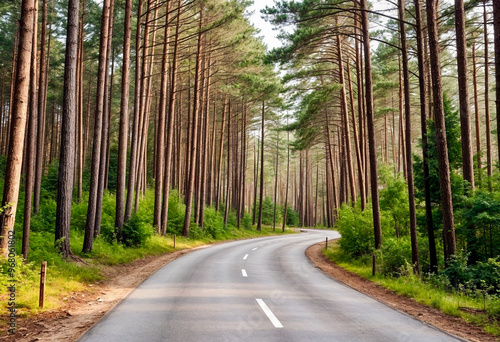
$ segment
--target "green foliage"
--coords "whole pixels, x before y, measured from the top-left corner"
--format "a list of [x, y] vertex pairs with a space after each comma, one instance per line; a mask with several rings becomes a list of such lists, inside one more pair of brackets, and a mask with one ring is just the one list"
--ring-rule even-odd
[[361, 211], [360, 206], [352, 207], [344, 203], [338, 211], [338, 218], [335, 224], [335, 229], [339, 231], [341, 237], [339, 241], [339, 245], [342, 251], [349, 256], [354, 258], [358, 258], [366, 254], [370, 254], [374, 248], [374, 235], [372, 213], [371, 207]]
[[153, 227], [149, 224], [141, 220], [141, 218], [135, 214], [131, 216], [129, 221], [124, 224], [122, 234], [122, 241], [125, 246], [130, 247], [136, 247], [143, 246], [147, 241], [153, 234]]
[[385, 186], [379, 193], [380, 197], [380, 209], [390, 215], [396, 236], [398, 238], [409, 234], [409, 215], [408, 190], [406, 182], [400, 173], [396, 175], [387, 167], [381, 167], [379, 174], [381, 179]]
[[171, 190], [169, 194], [169, 205], [168, 209], [167, 230], [168, 233], [181, 234], [184, 222], [184, 218], [185, 206], [181, 200], [177, 191], [178, 190]]
[[204, 222], [203, 227], [207, 234], [211, 235], [215, 239], [219, 238], [224, 231], [224, 219], [220, 212], [216, 211], [214, 207], [205, 208], [204, 215]]
[[252, 216], [246, 212], [245, 212], [241, 222], [244, 229], [248, 230], [252, 229]]
[[[300, 219], [298, 211], [294, 210], [293, 210], [288, 204], [287, 209], [286, 225], [290, 227], [299, 227], [300, 225]], [[284, 206], [283, 208], [283, 216], [284, 214]]]
[[53, 161], [48, 167], [48, 172], [46, 176], [42, 178], [42, 182], [41, 187], [46, 191], [48, 195], [56, 199], [58, 184], [59, 165], [58, 161]]
[[399, 276], [405, 273], [405, 267], [407, 264], [411, 264], [411, 242], [409, 237], [406, 237], [398, 239], [386, 239], [382, 246], [382, 274], [390, 276]]

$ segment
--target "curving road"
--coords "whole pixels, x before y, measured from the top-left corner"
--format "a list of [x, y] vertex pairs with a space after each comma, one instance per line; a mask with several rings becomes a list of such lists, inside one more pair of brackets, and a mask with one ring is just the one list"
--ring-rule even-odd
[[357, 341], [460, 341], [455, 338], [392, 309], [371, 298], [341, 284], [325, 275], [308, 260], [304, 253], [306, 248], [328, 237], [332, 239], [338, 236], [337, 232], [309, 230], [301, 234], [237, 241], [213, 246], [193, 252], [169, 263], [146, 280], [81, 338], [79, 342], [100, 341], [186, 341]]

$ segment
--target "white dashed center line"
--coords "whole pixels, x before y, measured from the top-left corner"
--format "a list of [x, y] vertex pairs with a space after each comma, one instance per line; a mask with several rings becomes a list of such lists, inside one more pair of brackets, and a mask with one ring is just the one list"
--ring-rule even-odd
[[259, 305], [264, 312], [270, 320], [272, 324], [273, 324], [275, 328], [283, 328], [283, 326], [277, 318], [265, 303], [262, 299], [257, 298], [256, 300]]
[[256, 247], [251, 250], [254, 251], [258, 249], [258, 247]]
[[247, 273], [245, 269], [240, 270], [242, 271], [242, 276], [244, 277], [248, 277]]
[[248, 258], [248, 254], [246, 254], [243, 258], [243, 260], [246, 260]]

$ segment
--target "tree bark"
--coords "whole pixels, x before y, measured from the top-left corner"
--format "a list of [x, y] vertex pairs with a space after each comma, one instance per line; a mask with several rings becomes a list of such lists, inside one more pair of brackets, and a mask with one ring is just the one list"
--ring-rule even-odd
[[104, 0], [101, 21], [101, 31], [99, 53], [99, 61], [97, 85], [96, 98], [96, 104], [94, 120], [94, 131], [92, 152], [91, 173], [89, 195], [87, 215], [83, 247], [82, 252], [87, 253], [92, 250], [97, 206], [97, 201], [99, 178], [100, 159], [101, 155], [102, 126], [104, 107], [105, 83], [105, 79], [107, 71], [107, 51], [109, 35], [109, 26], [110, 14], [111, 0]]
[[376, 153], [374, 120], [373, 99], [373, 89], [370, 50], [369, 26], [367, 9], [366, 4], [366, 0], [361, 0], [360, 3], [363, 38], [365, 65], [365, 90], [366, 112], [368, 135], [368, 141], [370, 165], [370, 176], [372, 203], [375, 244], [375, 248], [380, 249], [382, 242], [382, 234], [380, 216], [378, 184], [378, 177]]
[[27, 138], [26, 163], [25, 188], [24, 211], [22, 250], [25, 264], [28, 262], [29, 242], [32, 207], [32, 199], [35, 175], [36, 149], [38, 118], [38, 94], [37, 83], [38, 79], [37, 70], [37, 53], [38, 9], [38, 0], [35, 0], [34, 7], [35, 12], [33, 24], [33, 37], [32, 42], [31, 61], [30, 82], [29, 117], [27, 125]]
[[265, 126], [264, 128], [265, 107], [265, 103], [266, 102], [262, 101], [262, 105], [261, 134], [261, 150], [260, 181], [259, 207], [258, 217], [257, 224], [257, 229], [260, 233], [262, 230], [262, 211], [263, 205], [264, 183], [264, 132]]
[[443, 103], [443, 96], [441, 76], [441, 70], [439, 50], [437, 19], [437, 0], [426, 0], [427, 8], [427, 23], [429, 35], [429, 50], [430, 54], [432, 83], [436, 140], [440, 186], [441, 205], [443, 218], [443, 225], [445, 252], [445, 260], [448, 260], [456, 251], [456, 244], [453, 209], [449, 165], [446, 131]]
[[78, 41], [79, 7], [79, 0], [69, 0], [68, 11], [66, 50], [64, 81], [64, 94], [60, 152], [56, 218], [55, 239], [62, 254], [66, 257], [71, 254], [69, 241], [72, 199], [74, 175], [75, 149], [76, 96]]
[[399, 0], [399, 22], [401, 41], [403, 74], [405, 111], [406, 127], [406, 156], [407, 160], [406, 164], [407, 170], [407, 179], [409, 200], [410, 232], [411, 242], [412, 264], [415, 273], [420, 274], [420, 266], [418, 246], [418, 241], [416, 215], [415, 202], [414, 185], [411, 138], [411, 116], [410, 89], [408, 59], [408, 55], [406, 38], [405, 17], [405, 4], [404, 0]]
[[115, 225], [117, 232], [117, 237], [118, 241], [122, 241], [122, 231], [124, 223], [124, 219], [126, 178], [126, 170], [128, 137], [129, 115], [129, 102], [130, 80], [130, 60], [131, 38], [132, 0], [126, 0], [125, 5], [124, 32], [123, 55], [122, 75], [121, 86], [120, 119], [119, 127], [118, 150], [117, 180], [116, 191], [116, 202]]
[[493, 190], [492, 189], [491, 179], [492, 173], [492, 154], [490, 118], [489, 91], [489, 55], [488, 57], [489, 50], [489, 46], [487, 14], [486, 5], [487, 0], [484, 0], [483, 5], [483, 13], [484, 47], [484, 70], [485, 78], [484, 83], [485, 95], [485, 117], [486, 133], [487, 155], [487, 164], [488, 186], [489, 191]]
[[459, 89], [460, 112], [461, 134], [463, 172], [464, 180], [467, 180], [470, 184], [472, 192], [475, 188], [471, 138], [469, 97], [468, 86], [467, 61], [466, 41], [465, 30], [465, 19], [464, 4], [463, 0], [455, 0], [455, 23], [457, 50], [458, 81]]
[[420, 106], [421, 130], [422, 134], [421, 141], [422, 145], [423, 161], [424, 187], [424, 191], [426, 218], [426, 223], [429, 245], [430, 267], [432, 272], [437, 272], [437, 256], [433, 222], [430, 193], [429, 172], [427, 138], [427, 94], [425, 85], [424, 54], [423, 50], [422, 27], [420, 0], [414, 0], [416, 28], [417, 54], [419, 77]]

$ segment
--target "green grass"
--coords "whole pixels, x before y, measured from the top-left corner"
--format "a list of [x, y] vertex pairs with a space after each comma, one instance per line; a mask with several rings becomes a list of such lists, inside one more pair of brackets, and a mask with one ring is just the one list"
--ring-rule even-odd
[[449, 315], [460, 317], [466, 321], [482, 327], [486, 332], [500, 337], [500, 328], [499, 324], [500, 312], [500, 297], [487, 298], [485, 303], [483, 296], [475, 296], [468, 294], [456, 292], [452, 292], [430, 282], [424, 281], [419, 277], [408, 271], [405, 276], [397, 277], [385, 277], [378, 273], [372, 277], [372, 269], [371, 258], [363, 258], [355, 260], [346, 258], [343, 254], [337, 244], [329, 247], [324, 253], [329, 259], [335, 262], [343, 268], [357, 274], [401, 295], [415, 299], [418, 302], [437, 309]]

